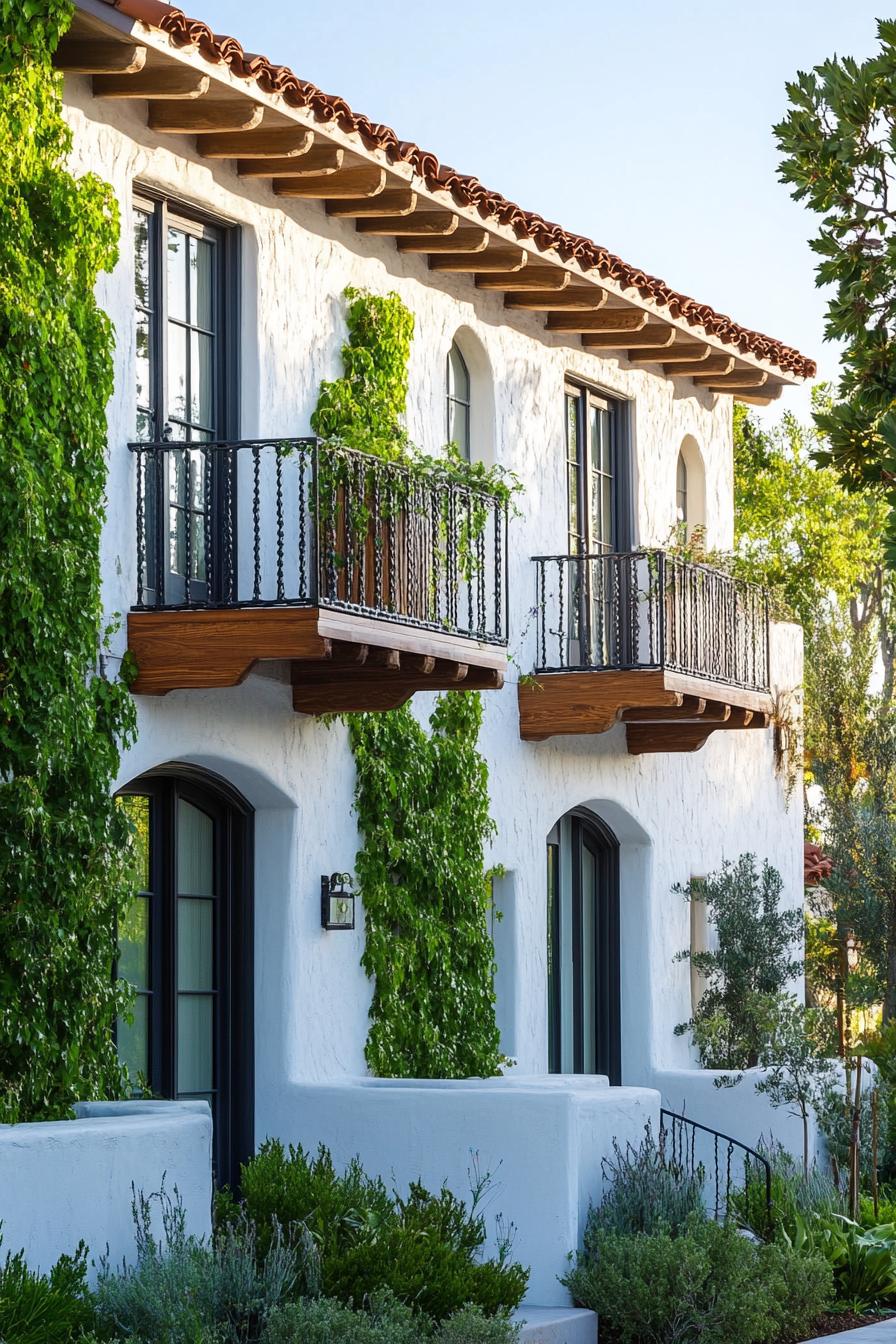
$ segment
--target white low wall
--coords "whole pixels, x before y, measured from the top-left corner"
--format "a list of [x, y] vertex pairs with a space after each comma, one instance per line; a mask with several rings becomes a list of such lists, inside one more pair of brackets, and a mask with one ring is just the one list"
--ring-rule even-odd
[[4, 1252], [24, 1249], [28, 1265], [46, 1271], [62, 1253], [72, 1253], [81, 1239], [88, 1245], [91, 1278], [95, 1277], [97, 1261], [108, 1250], [113, 1262], [134, 1258], [135, 1246], [132, 1213], [132, 1186], [148, 1195], [161, 1189], [163, 1179], [168, 1193], [177, 1188], [184, 1205], [188, 1232], [202, 1237], [211, 1231], [211, 1116], [206, 1102], [120, 1102], [78, 1104], [76, 1120], [0, 1126], [0, 1213]]
[[401, 1190], [418, 1177], [431, 1190], [446, 1183], [456, 1195], [469, 1198], [472, 1165], [492, 1174], [493, 1184], [485, 1213], [490, 1232], [489, 1251], [493, 1251], [497, 1216], [516, 1227], [512, 1256], [532, 1268], [526, 1301], [543, 1306], [568, 1305], [569, 1297], [557, 1278], [567, 1270], [569, 1253], [579, 1247], [590, 1200], [599, 1198], [602, 1185], [601, 1160], [611, 1149], [613, 1140], [638, 1144], [649, 1121], [657, 1132], [660, 1098], [652, 1089], [609, 1087], [604, 1077], [541, 1076], [460, 1081], [354, 1079], [331, 1084], [296, 1084], [284, 1090], [273, 1110], [272, 1136], [315, 1150], [323, 1141], [340, 1168], [357, 1154], [368, 1173], [378, 1174]]

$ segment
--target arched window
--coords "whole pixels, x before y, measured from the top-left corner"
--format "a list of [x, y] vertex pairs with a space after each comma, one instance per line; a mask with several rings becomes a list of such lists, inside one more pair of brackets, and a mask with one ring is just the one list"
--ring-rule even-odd
[[118, 796], [135, 829], [139, 856], [139, 888], [119, 930], [118, 975], [137, 989], [132, 1022], [120, 1019], [115, 1033], [119, 1055], [135, 1086], [142, 1075], [156, 1097], [207, 1101], [212, 1110], [215, 1172], [218, 1182], [232, 1182], [252, 1150], [252, 1010], [253, 1006], [251, 881], [249, 869], [252, 817], [250, 807], [219, 781], [182, 767], [177, 772], [155, 771], [129, 784]]
[[471, 455], [471, 381], [466, 362], [456, 342], [450, 348], [447, 358], [446, 393], [447, 411], [447, 440], [456, 444], [463, 458], [469, 462]]
[[592, 813], [576, 811], [565, 815], [552, 830], [547, 839], [547, 911], [549, 1071], [560, 1073], [606, 1074], [613, 1085], [621, 1082], [620, 1035], [619, 844], [611, 830]]
[[689, 520], [688, 511], [688, 469], [684, 454], [680, 452], [678, 457], [676, 479], [676, 518], [679, 523], [687, 524]]

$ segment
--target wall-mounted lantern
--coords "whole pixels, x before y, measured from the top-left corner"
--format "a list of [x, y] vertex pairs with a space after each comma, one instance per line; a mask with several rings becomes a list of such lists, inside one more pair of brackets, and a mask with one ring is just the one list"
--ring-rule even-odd
[[352, 881], [350, 873], [336, 873], [321, 876], [321, 925], [324, 930], [352, 930], [355, 926], [355, 898], [352, 888]]

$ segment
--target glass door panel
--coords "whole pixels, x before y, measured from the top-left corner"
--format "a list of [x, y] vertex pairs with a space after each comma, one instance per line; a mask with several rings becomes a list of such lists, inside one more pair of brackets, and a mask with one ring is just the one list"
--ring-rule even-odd
[[612, 1082], [619, 1082], [619, 1006], [618, 975], [619, 955], [617, 849], [614, 839], [585, 817], [574, 813], [561, 820], [548, 838], [548, 981], [549, 1068], [551, 1072], [608, 1074]]
[[615, 551], [617, 543], [617, 511], [613, 405], [588, 389], [569, 387], [566, 392], [566, 482], [568, 505], [568, 555], [592, 558], [569, 562], [566, 598], [568, 617], [568, 662], [571, 668], [612, 665], [612, 614], [615, 567], [601, 558]]
[[581, 852], [581, 934], [582, 956], [581, 981], [582, 1055], [582, 1071], [586, 1073], [597, 1072], [596, 1046], [597, 1008], [596, 978], [597, 974], [597, 934], [598, 868], [596, 856], [587, 844], [583, 842]]
[[177, 1027], [177, 1092], [179, 1096], [211, 1095], [215, 1088], [215, 1002], [218, 990], [216, 961], [217, 914], [215, 860], [216, 844], [216, 823], [210, 815], [184, 798], [177, 799], [177, 899], [176, 903]]

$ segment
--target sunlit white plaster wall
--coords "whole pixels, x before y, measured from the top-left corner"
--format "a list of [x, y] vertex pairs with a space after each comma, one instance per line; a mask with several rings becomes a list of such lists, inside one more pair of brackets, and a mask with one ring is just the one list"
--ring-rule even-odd
[[[87, 1243], [91, 1281], [104, 1254], [114, 1266], [136, 1259], [135, 1229], [132, 1214], [133, 1191], [142, 1192], [147, 1198], [163, 1190], [180, 1195], [188, 1234], [206, 1238], [211, 1232], [212, 1171], [211, 1165], [212, 1125], [208, 1104], [201, 1102], [127, 1102], [76, 1105], [76, 1119], [0, 1126], [0, 1211], [5, 1251], [23, 1250], [29, 1267], [46, 1273], [62, 1254], [71, 1255], [81, 1240]], [[151, 1201], [153, 1232], [162, 1235], [160, 1202]]]
[[[506, 312], [500, 296], [477, 290], [469, 278], [435, 275], [425, 263], [328, 216], [320, 204], [277, 201], [265, 184], [239, 180], [229, 165], [200, 160], [186, 137], [155, 144], [137, 109], [93, 102], [86, 80], [67, 80], [68, 115], [75, 134], [74, 166], [95, 170], [112, 183], [122, 209], [121, 259], [113, 274], [100, 280], [99, 297], [117, 327], [117, 377], [109, 412], [109, 511], [103, 538], [104, 593], [108, 612], [125, 612], [135, 595], [134, 470], [125, 446], [135, 426], [131, 195], [135, 182], [148, 184], [240, 224], [242, 233], [241, 433], [305, 434], [320, 380], [340, 375], [346, 283], [398, 291], [417, 317], [411, 357], [408, 429], [430, 452], [445, 440], [445, 356], [458, 329], [475, 339], [493, 380], [492, 442], [474, 443], [474, 454], [509, 465], [523, 481], [522, 516], [511, 524], [509, 574], [512, 664], [504, 691], [485, 695], [484, 751], [489, 761], [497, 836], [491, 856], [509, 869], [500, 898], [512, 906], [505, 936], [499, 939], [501, 1018], [508, 1047], [522, 1072], [542, 1073], [547, 1067], [544, 841], [555, 821], [571, 807], [589, 805], [615, 829], [622, 846], [622, 963], [625, 1083], [645, 1082], [653, 1068], [693, 1065], [687, 1041], [673, 1037], [672, 1025], [688, 1016], [688, 970], [672, 959], [688, 938], [687, 908], [671, 887], [749, 848], [782, 869], [789, 902], [801, 900], [801, 818], [798, 798], [786, 809], [768, 732], [716, 733], [696, 755], [627, 756], [622, 727], [602, 736], [524, 744], [519, 739], [515, 679], [534, 662], [532, 554], [564, 551], [566, 544], [563, 384], [575, 375], [628, 402], [634, 478], [634, 534], [638, 544], [661, 543], [673, 527], [675, 463], [686, 435], [698, 445], [704, 464], [709, 545], [729, 545], [733, 526], [730, 406], [727, 400], [613, 358], [600, 358], [544, 329], [542, 317]], [[352, 809], [353, 769], [344, 731], [293, 714], [285, 669], [271, 667], [234, 689], [138, 699], [139, 739], [122, 764], [121, 783], [150, 767], [178, 760], [205, 765], [233, 782], [256, 809], [256, 1133], [260, 1139], [273, 1124], [269, 1098], [286, 1082], [361, 1074], [370, 990], [359, 967], [362, 933], [321, 933], [318, 914], [319, 873], [352, 867], [358, 837]], [[419, 695], [415, 711], [425, 718], [433, 698]], [[794, 645], [788, 676], [799, 680], [799, 655]]]

